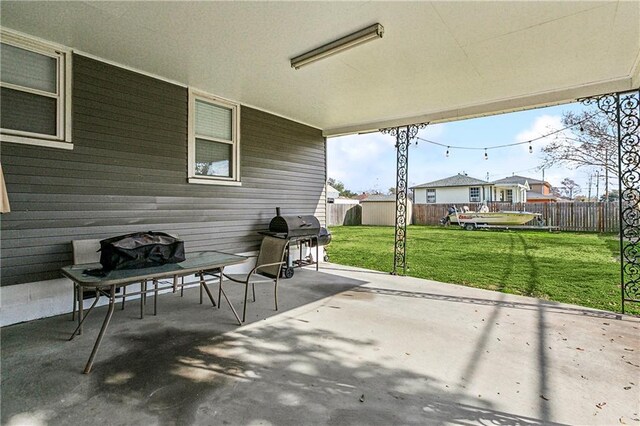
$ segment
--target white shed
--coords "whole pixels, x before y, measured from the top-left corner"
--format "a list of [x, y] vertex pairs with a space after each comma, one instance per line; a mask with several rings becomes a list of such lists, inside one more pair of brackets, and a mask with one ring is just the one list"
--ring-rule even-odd
[[[395, 195], [390, 196], [373, 196], [361, 201], [362, 211], [362, 225], [377, 225], [394, 226], [396, 218], [396, 207], [395, 203], [396, 199]], [[411, 200], [407, 199], [407, 224], [410, 224], [412, 219], [412, 204]]]

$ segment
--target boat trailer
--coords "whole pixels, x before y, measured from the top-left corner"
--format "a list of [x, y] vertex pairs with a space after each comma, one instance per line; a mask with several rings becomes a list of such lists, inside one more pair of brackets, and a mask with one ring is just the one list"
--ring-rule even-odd
[[560, 232], [560, 226], [551, 226], [545, 225], [544, 220], [539, 220], [537, 225], [501, 225], [491, 224], [477, 223], [472, 219], [461, 219], [457, 208], [454, 205], [452, 208], [454, 213], [455, 213], [458, 225], [468, 231], [472, 231], [478, 229], [489, 229], [512, 230], [547, 230], [550, 232]]

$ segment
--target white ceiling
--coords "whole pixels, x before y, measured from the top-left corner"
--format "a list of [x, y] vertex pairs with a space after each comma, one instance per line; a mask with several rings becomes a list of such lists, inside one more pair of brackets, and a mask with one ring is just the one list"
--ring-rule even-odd
[[[429, 1], [409, 2], [145, 2], [27, 2], [1, 1], [3, 26], [178, 82], [320, 128], [328, 136], [416, 122], [449, 120], [568, 101], [578, 97], [637, 88], [640, 84], [640, 1], [480, 2]], [[376, 22], [385, 26], [384, 37], [297, 70], [292, 69], [288, 59]]]

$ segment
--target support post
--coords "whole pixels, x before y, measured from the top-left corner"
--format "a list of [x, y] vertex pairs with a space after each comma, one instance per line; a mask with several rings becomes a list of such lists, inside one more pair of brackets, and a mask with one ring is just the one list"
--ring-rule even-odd
[[599, 110], [605, 113], [617, 132], [618, 148], [619, 194], [619, 208], [621, 280], [621, 295], [622, 313], [625, 313], [625, 303], [630, 302], [640, 303], [640, 90], [636, 89], [632, 91], [614, 93], [591, 97], [579, 100], [586, 105], [596, 105]]
[[395, 145], [397, 157], [396, 172], [396, 201], [395, 206], [396, 210], [395, 225], [394, 248], [394, 260], [392, 274], [397, 275], [400, 268], [403, 275], [406, 274], [406, 243], [408, 184], [408, 160], [409, 148], [412, 140], [416, 137], [419, 130], [425, 128], [428, 123], [422, 123], [420, 124], [414, 124], [401, 127], [389, 128], [379, 130], [384, 134], [388, 134], [396, 138], [396, 143]]

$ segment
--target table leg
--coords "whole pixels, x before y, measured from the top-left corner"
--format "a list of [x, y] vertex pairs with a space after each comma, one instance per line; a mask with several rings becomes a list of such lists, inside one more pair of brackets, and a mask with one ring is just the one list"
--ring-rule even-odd
[[146, 281], [144, 280], [140, 282], [140, 319], [144, 319], [144, 299], [143, 295], [146, 287]]
[[220, 271], [219, 281], [218, 308], [219, 309], [221, 305], [222, 284], [223, 280], [223, 268], [221, 268]]
[[[80, 335], [82, 334], [82, 325], [84, 313], [84, 287], [80, 286], [78, 286], [78, 330], [77, 334]], [[96, 298], [98, 297], [96, 294]]]
[[316, 271], [319, 271], [319, 241], [317, 237], [316, 238]]
[[158, 290], [158, 281], [157, 279], [153, 279], [154, 291], [154, 316], [158, 315], [157, 314], [157, 308]]
[[122, 287], [123, 295], [121, 310], [123, 310], [125, 309], [126, 291], [127, 287], [125, 286]]
[[72, 282], [73, 288], [73, 306], [72, 317], [72, 321], [75, 321], [75, 316], [77, 307], [78, 297], [77, 293], [78, 291], [78, 285], [74, 282]]
[[81, 334], [83, 322], [84, 322], [92, 310], [96, 305], [99, 299], [100, 295], [100, 294], [97, 290], [96, 292], [96, 296], [86, 315], [79, 315], [79, 321], [78, 325], [74, 331], [69, 339], [69, 341], [73, 339], [76, 335], [80, 335]]
[[103, 338], [112, 316], [114, 311], [115, 305], [115, 286], [111, 286], [110, 291], [109, 302], [109, 306], [108, 311], [91, 354], [87, 363], [84, 370], [84, 374], [88, 374], [91, 370], [94, 360]]
[[[218, 308], [220, 307], [221, 303], [221, 298], [220, 294], [224, 297], [233, 313], [239, 325], [243, 325], [238, 314], [224, 291], [222, 286], [223, 282], [222, 276], [223, 272], [223, 268], [220, 268], [219, 294], [218, 304]], [[245, 303], [246, 301], [246, 296], [245, 298]]]
[[207, 294], [214, 307], [216, 306], [216, 304], [211, 293], [209, 288], [208, 287], [204, 278], [204, 274], [203, 272], [199, 272], [201, 291], [203, 286]]
[[202, 283], [200, 283], [199, 288], [200, 304], [203, 304], [203, 288]]

